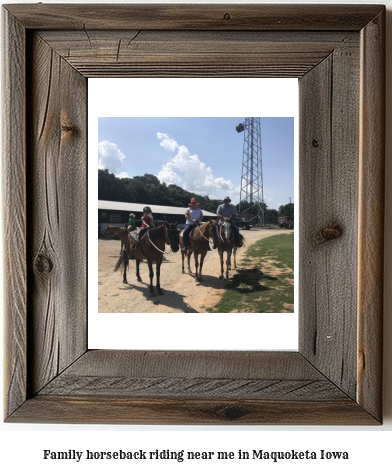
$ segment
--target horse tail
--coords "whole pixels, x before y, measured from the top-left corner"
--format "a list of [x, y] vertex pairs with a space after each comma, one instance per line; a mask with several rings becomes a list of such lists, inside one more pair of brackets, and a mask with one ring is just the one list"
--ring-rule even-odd
[[240, 240], [242, 244], [242, 246], [246, 246], [246, 240], [242, 234], [240, 234]]
[[120, 256], [113, 271], [116, 272], [122, 267], [124, 263], [123, 254], [124, 251], [123, 251]]

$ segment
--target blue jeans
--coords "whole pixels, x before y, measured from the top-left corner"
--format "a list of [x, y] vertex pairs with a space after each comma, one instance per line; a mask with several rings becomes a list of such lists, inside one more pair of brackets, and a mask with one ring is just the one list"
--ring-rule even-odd
[[236, 246], [239, 246], [241, 242], [240, 243], [240, 239], [239, 230], [237, 225], [233, 220], [231, 223], [232, 230], [234, 231], [235, 241]]
[[138, 235], [139, 242], [140, 241], [141, 241], [142, 238], [145, 233], [146, 231], [147, 233], [148, 228], [146, 227], [142, 228], [140, 228]]
[[189, 235], [192, 230], [192, 229], [196, 227], [196, 224], [186, 224], [183, 233], [183, 237], [184, 247], [187, 247], [189, 243]]

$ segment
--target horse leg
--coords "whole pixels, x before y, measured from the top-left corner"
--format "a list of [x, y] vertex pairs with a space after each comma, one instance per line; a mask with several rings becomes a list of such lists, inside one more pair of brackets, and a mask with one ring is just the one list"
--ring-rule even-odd
[[195, 269], [195, 277], [196, 281], [200, 281], [199, 273], [198, 269], [199, 269], [198, 255], [195, 251], [194, 253]]
[[201, 254], [200, 261], [199, 279], [199, 281], [203, 281], [202, 275], [202, 271], [204, 259], [206, 254], [204, 253], [205, 254]]
[[236, 259], [236, 254], [237, 248], [234, 248], [233, 254], [234, 264], [234, 268], [237, 268]]
[[124, 267], [123, 274], [123, 282], [124, 284], [128, 284], [127, 277], [126, 275], [129, 262], [129, 258], [127, 253], [124, 249], [122, 255], [123, 259], [123, 263]]
[[226, 279], [229, 280], [229, 271], [231, 267], [231, 250], [228, 250], [227, 253], [226, 270]]
[[156, 264], [156, 278], [157, 282], [156, 285], [157, 293], [158, 295], [162, 295], [164, 294], [160, 286], [160, 273], [161, 261], [157, 261]]
[[223, 251], [219, 250], [219, 254], [221, 267], [221, 273], [219, 277], [221, 279], [223, 279], [224, 268], [223, 259]]
[[192, 273], [191, 266], [190, 268], [190, 263], [192, 252], [188, 251], [187, 254], [188, 271], [190, 273]]
[[156, 296], [156, 294], [153, 287], [153, 280], [154, 274], [152, 265], [152, 261], [148, 260], [149, 273], [150, 281], [149, 289], [150, 291], [150, 296]]
[[185, 272], [184, 267], [185, 253], [182, 249], [181, 251], [182, 263], [182, 273], [184, 274]]
[[136, 273], [137, 281], [140, 282], [142, 281], [140, 274], [140, 266], [141, 260], [137, 259], [136, 260]]

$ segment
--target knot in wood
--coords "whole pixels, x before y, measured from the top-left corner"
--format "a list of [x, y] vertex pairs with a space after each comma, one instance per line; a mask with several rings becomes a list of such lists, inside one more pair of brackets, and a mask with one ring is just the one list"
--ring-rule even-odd
[[235, 420], [243, 416], [243, 412], [240, 407], [234, 406], [230, 406], [225, 408], [223, 413], [224, 413], [225, 418], [229, 420]]
[[316, 234], [315, 239], [315, 243], [317, 244], [321, 244], [327, 241], [332, 240], [338, 238], [342, 235], [342, 230], [340, 226], [336, 225], [331, 225], [324, 227]]
[[53, 267], [53, 263], [49, 256], [41, 252], [36, 256], [36, 257], [34, 261], [34, 267], [36, 272], [43, 275], [48, 274], [52, 271]]
[[312, 145], [315, 149], [316, 148], [320, 145], [319, 144], [318, 140], [314, 139], [312, 141]]
[[225, 13], [223, 17], [224, 20], [229, 21], [231, 19], [231, 15], [229, 13]]
[[61, 129], [63, 132], [72, 133], [72, 134], [77, 132], [77, 130], [76, 126], [68, 125], [61, 125]]

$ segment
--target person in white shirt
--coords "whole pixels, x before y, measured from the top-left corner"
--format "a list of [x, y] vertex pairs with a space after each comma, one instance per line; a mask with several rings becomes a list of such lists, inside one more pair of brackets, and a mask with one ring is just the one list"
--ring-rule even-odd
[[192, 230], [198, 223], [200, 224], [203, 218], [203, 214], [201, 209], [197, 207], [199, 204], [195, 198], [192, 198], [188, 206], [190, 207], [186, 210], [185, 214], [186, 220], [186, 224], [183, 233], [183, 240], [184, 244], [183, 251], [186, 251], [189, 243], [189, 235]]

